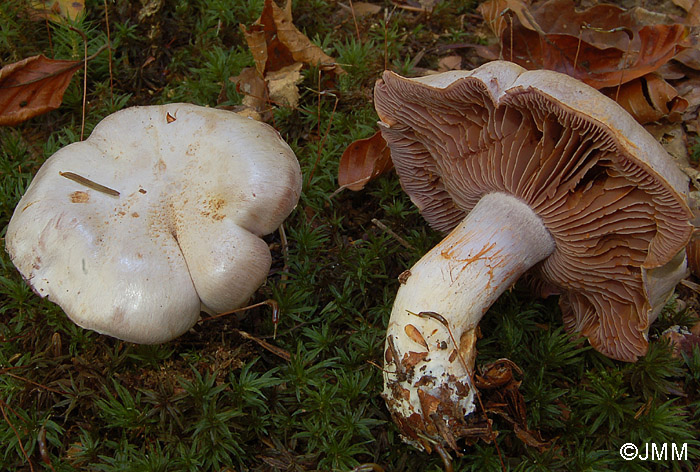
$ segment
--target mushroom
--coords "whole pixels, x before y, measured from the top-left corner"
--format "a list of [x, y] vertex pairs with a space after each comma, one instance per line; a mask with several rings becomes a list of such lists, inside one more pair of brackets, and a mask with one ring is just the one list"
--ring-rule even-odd
[[269, 247], [260, 237], [274, 231], [295, 207], [301, 192], [301, 168], [292, 150], [272, 127], [225, 111], [185, 104], [127, 108], [101, 120], [87, 140], [64, 147], [43, 164], [16, 208], [6, 233], [6, 248], [15, 266], [37, 294], [59, 305], [77, 325], [127, 341], [152, 344], [168, 341], [187, 331], [198, 321], [201, 310], [211, 313], [224, 312], [243, 305], [266, 278], [272, 261]]
[[571, 77], [550, 71], [528, 71], [510, 62], [494, 61], [469, 72], [459, 70], [410, 80], [387, 71], [375, 87], [375, 105], [402, 187], [432, 227], [450, 234], [403, 275], [390, 318], [385, 347], [384, 398], [405, 440], [428, 451], [446, 446], [457, 449], [455, 440], [468, 434], [464, 416], [475, 410], [473, 376], [477, 323], [495, 300], [528, 270], [542, 295], [558, 293], [566, 330], [583, 334], [595, 349], [616, 360], [633, 361], [647, 352], [647, 329], [686, 270], [683, 249], [691, 234], [686, 196], [687, 180], [657, 142], [615, 102]]

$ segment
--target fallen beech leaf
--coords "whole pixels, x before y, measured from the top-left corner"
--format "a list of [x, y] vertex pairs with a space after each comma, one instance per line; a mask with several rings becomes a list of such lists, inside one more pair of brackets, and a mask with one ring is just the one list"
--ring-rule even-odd
[[344, 73], [344, 69], [338, 65], [334, 59], [324, 53], [321, 48], [312, 43], [309, 39], [294, 26], [292, 19], [292, 0], [287, 0], [284, 8], [280, 8], [273, 0], [265, 0], [263, 11], [259, 19], [251, 27], [240, 26], [245, 37], [252, 54], [258, 70], [262, 75], [292, 65], [297, 62], [318, 66], [325, 70], [331, 70], [337, 74]]
[[85, 9], [84, 0], [34, 0], [30, 2], [31, 11], [29, 16], [33, 20], [37, 20], [48, 19], [52, 21], [60, 22], [66, 19], [73, 21], [82, 15]]
[[528, 69], [547, 69], [566, 73], [596, 88], [610, 87], [633, 80], [658, 69], [686, 46], [687, 26], [679, 24], [664, 24], [642, 25], [639, 21], [640, 16], [631, 11], [626, 11], [614, 5], [600, 4], [579, 12], [575, 8], [572, 0], [550, 0], [538, 4], [529, 9], [525, 2], [513, 0], [490, 0], [480, 6], [479, 10], [499, 39], [503, 58], [515, 62]]
[[74, 73], [83, 66], [83, 61], [54, 60], [41, 55], [36, 55], [6, 66], [0, 69], [0, 126], [13, 126], [33, 117], [58, 108], [62, 101], [63, 95]]
[[338, 182], [340, 187], [349, 189], [355, 191], [359, 191], [370, 181], [394, 167], [390, 155], [390, 151], [379, 130], [372, 137], [355, 141], [348, 146], [341, 157], [338, 174]]
[[639, 123], [644, 124], [659, 120], [663, 117], [673, 114], [677, 117], [688, 107], [688, 102], [677, 94], [676, 89], [656, 74], [648, 74], [623, 85], [618, 89], [614, 87], [604, 90], [605, 94], [614, 99], [633, 116]]

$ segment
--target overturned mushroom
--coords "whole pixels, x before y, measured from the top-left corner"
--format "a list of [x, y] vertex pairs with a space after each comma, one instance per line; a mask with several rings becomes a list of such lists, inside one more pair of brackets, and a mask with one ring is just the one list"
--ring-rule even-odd
[[452, 232], [411, 268], [397, 294], [388, 329], [385, 354], [385, 400], [405, 439], [420, 448], [455, 447], [455, 440], [467, 434], [464, 417], [474, 410], [474, 387], [470, 380], [475, 360], [475, 332], [480, 319], [497, 297], [529, 269], [537, 277], [542, 295], [558, 293], [567, 330], [585, 335], [595, 349], [613, 358], [632, 362], [647, 351], [647, 332], [676, 283], [686, 272], [683, 250], [691, 231], [685, 194], [688, 182], [657, 142], [618, 105], [591, 88], [567, 76], [549, 71], [527, 71], [510, 62], [492, 62], [472, 71], [456, 71], [410, 80], [387, 71], [375, 89], [375, 106], [402, 185], [427, 221], [437, 230]]
[[157, 343], [173, 339], [189, 329], [199, 319], [200, 311], [223, 312], [243, 305], [266, 278], [272, 258], [262, 236], [275, 230], [297, 204], [301, 189], [300, 167], [292, 150], [270, 126], [224, 111], [184, 104], [160, 106], [136, 107], [117, 112], [100, 122], [86, 141], [66, 146], [46, 161], [21, 199], [8, 226], [5, 245], [15, 266], [38, 294], [60, 305], [70, 318], [80, 326], [132, 342]]

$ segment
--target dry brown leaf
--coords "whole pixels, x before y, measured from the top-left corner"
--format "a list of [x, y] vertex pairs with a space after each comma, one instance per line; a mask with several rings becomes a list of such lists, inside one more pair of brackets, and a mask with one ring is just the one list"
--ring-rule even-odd
[[618, 91], [617, 87], [606, 89], [604, 93], [614, 99], [634, 117], [641, 124], [649, 123], [670, 115], [674, 115], [675, 119], [680, 119], [680, 114], [687, 108], [688, 103], [684, 98], [680, 97], [676, 89], [656, 74], [649, 74], [629, 82], [621, 86]]
[[[697, 112], [700, 107], [700, 74], [693, 72], [682, 81], [676, 84], [676, 88], [680, 96], [681, 96], [689, 103], [683, 118], [686, 123], [697, 116]], [[700, 132], [700, 128], [698, 128], [696, 132]], [[687, 129], [691, 132], [691, 128]]]
[[447, 56], [441, 58], [438, 62], [438, 71], [441, 72], [452, 70], [457, 70], [461, 68], [462, 59], [461, 56], [455, 55]]
[[62, 101], [63, 95], [74, 73], [83, 66], [83, 61], [52, 60], [42, 55], [30, 57], [16, 63], [10, 64], [0, 69], [0, 125], [7, 126], [13, 126], [36, 116], [58, 108]]
[[232, 110], [240, 115], [252, 118], [259, 121], [263, 121], [267, 114], [269, 98], [266, 82], [254, 67], [248, 67], [243, 69], [239, 75], [228, 79], [235, 83], [237, 92], [243, 95], [242, 105]]
[[700, 322], [696, 322], [690, 329], [691, 333], [697, 336], [700, 336]]
[[539, 433], [529, 430], [525, 427], [519, 426], [518, 424], [514, 424], [514, 430], [517, 437], [524, 443], [528, 446], [536, 448], [542, 452], [546, 450], [551, 446], [551, 442], [547, 441], [543, 441]]
[[690, 10], [696, 1], [694, 0], [672, 0], [673, 3], [678, 6], [682, 8], [686, 11], [690, 11]]
[[644, 126], [647, 131], [661, 144], [664, 149], [673, 159], [678, 167], [682, 170], [690, 167], [688, 147], [688, 136], [686, 130], [686, 122], [680, 121], [672, 123], [665, 121], [654, 123], [649, 123]]
[[356, 18], [360, 18], [365, 16], [377, 14], [381, 11], [382, 7], [378, 5], [373, 4], [366, 2], [352, 2], [352, 7]]
[[686, 23], [690, 25], [696, 26], [700, 25], [700, 1], [696, 0], [673, 0], [674, 4], [680, 7], [687, 12]]
[[33, 20], [39, 20], [48, 19], [52, 21], [61, 22], [67, 19], [73, 21], [80, 17], [85, 11], [84, 0], [34, 0], [30, 2], [30, 18]]
[[349, 189], [355, 191], [361, 190], [370, 181], [382, 174], [389, 171], [393, 166], [390, 155], [390, 151], [379, 130], [372, 137], [355, 141], [349, 145], [342, 155], [339, 166], [338, 177], [338, 182], [340, 187]]
[[700, 336], [685, 328], [677, 325], [676, 325], [669, 328], [662, 333], [661, 338], [662, 339], [667, 341], [672, 349], [672, 354], [674, 358], [682, 358], [683, 354], [688, 355], [692, 355], [693, 349], [696, 347], [700, 347]]
[[687, 26], [679, 24], [663, 24], [643, 25], [638, 22], [640, 16], [631, 11], [626, 11], [614, 5], [600, 4], [583, 11], [576, 11], [572, 0], [550, 0], [537, 4], [530, 9], [526, 8], [525, 2], [514, 0], [489, 0], [479, 8], [494, 32], [499, 34], [502, 58], [515, 62], [528, 69], [548, 69], [568, 74], [596, 88], [610, 87], [633, 80], [658, 69], [686, 46], [685, 40], [688, 34]]
[[264, 76], [269, 72], [278, 70], [298, 62], [318, 66], [322, 69], [332, 71], [337, 74], [345, 72], [334, 59], [324, 53], [321, 48], [312, 43], [309, 39], [294, 26], [292, 19], [291, 0], [287, 0], [284, 8], [280, 8], [273, 0], [265, 0], [265, 4], [260, 18], [250, 27], [240, 26], [243, 32], [256, 64], [258, 71]]
[[538, 30], [539, 26], [532, 20], [528, 9], [531, 2], [528, 0], [489, 0], [480, 5], [476, 10], [483, 16], [489, 27], [497, 38], [501, 38], [503, 33], [512, 21], [507, 13], [514, 13], [517, 17], [522, 25], [532, 30]]
[[299, 62], [275, 71], [268, 73], [265, 78], [268, 88], [270, 100], [274, 103], [287, 107], [296, 108], [299, 100], [299, 93], [297, 85], [302, 79], [301, 72], [303, 64]]

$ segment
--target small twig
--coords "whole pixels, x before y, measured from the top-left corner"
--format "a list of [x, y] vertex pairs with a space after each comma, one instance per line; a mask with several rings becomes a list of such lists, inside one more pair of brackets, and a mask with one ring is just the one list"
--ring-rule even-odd
[[49, 48], [51, 52], [51, 57], [53, 58], [54, 57], [54, 53], [52, 41], [52, 37], [49, 22], [48, 17], [49, 16], [45, 17], [45, 24], [47, 32], [48, 40], [49, 44]]
[[412, 250], [416, 249], [412, 245], [379, 220], [375, 218], [372, 218], [371, 222], [378, 227], [390, 235], [397, 240], [400, 244], [408, 249]]
[[422, 7], [416, 7], [408, 5], [400, 4], [395, 3], [397, 2], [391, 1], [392, 5], [396, 8], [419, 13], [428, 13], [430, 12], [426, 9]]
[[11, 428], [15, 434], [17, 438], [19, 447], [28, 463], [30, 468], [31, 472], [34, 472], [33, 464], [26, 451], [24, 448], [21, 438], [17, 430], [9, 419], [4, 407], [8, 405], [0, 398], [0, 410], [4, 418], [7, 423]]
[[383, 467], [375, 463], [363, 463], [353, 468], [350, 472], [385, 472]]
[[109, 21], [107, 0], [104, 0], [105, 22], [109, 53], [108, 60], [109, 73], [110, 81], [110, 100], [113, 100], [113, 84], [112, 53], [110, 32], [110, 28]]
[[579, 55], [582, 38], [583, 25], [581, 25], [579, 29], [579, 34], [576, 53], [575, 56], [573, 66], [573, 74], [575, 77], [576, 71], [577, 63]]
[[33, 381], [24, 377], [19, 376], [10, 372], [3, 372], [7, 375], [21, 381], [26, 382], [35, 386], [57, 394], [62, 395], [68, 395], [70, 393], [57, 390], [41, 384]]
[[264, 305], [272, 306], [273, 313], [273, 317], [277, 315], [279, 309], [276, 300], [269, 299], [264, 301], [243, 307], [238, 308], [225, 312], [221, 313], [205, 318], [200, 319], [199, 322], [200, 323], [220, 318], [226, 316], [244, 311]]
[[254, 342], [261, 346], [263, 348], [283, 359], [288, 362], [291, 360], [291, 354], [287, 351], [279, 347], [269, 343], [246, 332], [238, 329], [234, 329], [234, 331], [241, 335], [241, 336]]
[[281, 243], [281, 247], [283, 258], [284, 264], [282, 270], [281, 280], [285, 283], [283, 286], [286, 285], [286, 282], [289, 278], [288, 274], [289, 268], [289, 257], [288, 242], [284, 228], [284, 224], [280, 224], [279, 231]]
[[[339, 100], [338, 96], [329, 92], [321, 91], [321, 70], [319, 70], [318, 83], [318, 98], [317, 121], [318, 119], [317, 131], [320, 139], [316, 161], [314, 163], [305, 186], [306, 187], [311, 184], [314, 173], [317, 166], [320, 161], [323, 148], [325, 144], [325, 141], [330, 131], [334, 116]], [[326, 94], [331, 95], [335, 97], [335, 101], [327, 127], [323, 137], [321, 137], [321, 96]]]
[[361, 40], [359, 28], [357, 21], [353, 4], [352, 0], [349, 0], [350, 8], [354, 24], [356, 31], [357, 38], [359, 43], [361, 43]]
[[264, 305], [270, 306], [272, 310], [273, 334], [273, 339], [276, 337], [277, 327], [279, 320], [279, 306], [277, 302], [273, 299], [269, 299], [262, 302], [221, 313], [205, 318], [199, 320], [199, 323], [212, 320], [257, 307]]
[[397, 7], [395, 6], [389, 13], [388, 9], [384, 11], [384, 70], [388, 70], [388, 22], [392, 19], [393, 14]]
[[629, 38], [627, 50], [625, 53], [625, 56], [622, 68], [621, 69], [620, 77], [615, 96], [615, 100], [617, 103], [619, 95], [619, 94], [623, 81], [625, 74], [625, 69], [627, 65], [627, 62], [629, 54], [631, 47], [632, 40], [630, 39]]
[[700, 293], [700, 284], [695, 283], [690, 281], [686, 279], [682, 280], [681, 279], [681, 284], [685, 286], [698, 293]]
[[512, 15], [508, 15], [508, 19], [510, 23], [510, 29], [509, 27], [510, 33], [510, 62], [513, 62], [513, 24]]
[[69, 25], [69, 29], [78, 33], [82, 37], [84, 44], [84, 66], [83, 89], [83, 97], [82, 110], [81, 129], [80, 140], [82, 141], [84, 138], [85, 121], [86, 111], [87, 80], [88, 47], [88, 40], [86, 34], [82, 31]]

